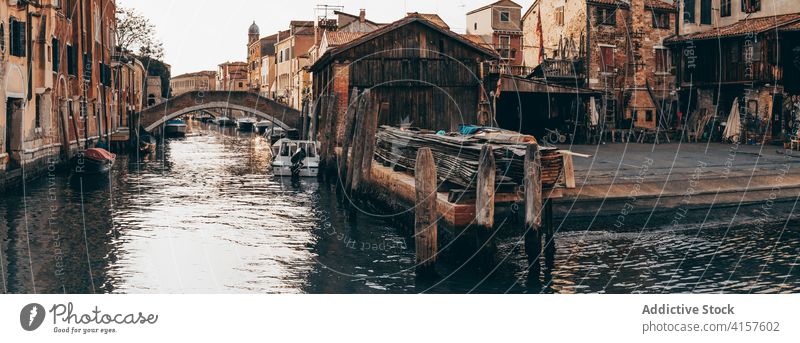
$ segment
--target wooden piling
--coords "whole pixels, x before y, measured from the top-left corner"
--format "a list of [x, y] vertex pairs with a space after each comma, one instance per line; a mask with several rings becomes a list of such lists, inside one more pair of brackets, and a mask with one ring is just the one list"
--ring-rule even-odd
[[540, 279], [541, 269], [540, 259], [542, 252], [542, 230], [541, 232], [542, 196], [541, 165], [541, 155], [537, 144], [530, 144], [527, 149], [525, 159], [525, 173], [524, 178], [525, 200], [525, 232], [524, 237], [526, 253], [529, 265], [528, 282], [529, 285], [541, 285]]
[[363, 139], [364, 149], [361, 161], [360, 178], [360, 183], [362, 184], [369, 181], [371, 177], [371, 168], [374, 155], [376, 140], [376, 135], [380, 113], [387, 113], [389, 109], [389, 105], [387, 102], [379, 103], [377, 100], [373, 99], [369, 101], [371, 105], [365, 115], [365, 120], [366, 126], [364, 130], [364, 135]]
[[339, 169], [339, 176], [342, 185], [346, 185], [349, 164], [349, 150], [352, 145], [354, 128], [355, 126], [355, 116], [359, 102], [359, 93], [357, 88], [353, 88], [350, 97], [350, 101], [345, 118], [345, 133], [342, 150], [341, 158], [342, 160], [338, 163]]
[[479, 163], [477, 178], [476, 201], [476, 223], [479, 228], [484, 231], [489, 231], [494, 227], [495, 197], [495, 190], [496, 166], [492, 147], [487, 144], [482, 147]]
[[363, 171], [362, 167], [365, 150], [365, 143], [368, 126], [368, 112], [371, 106], [371, 93], [369, 88], [362, 93], [362, 101], [356, 117], [357, 125], [356, 138], [354, 142], [354, 150], [352, 158], [352, 178], [348, 180], [350, 181], [349, 190], [351, 192], [356, 192], [360, 189], [363, 176]]
[[415, 167], [415, 188], [416, 192], [415, 225], [416, 269], [418, 274], [429, 274], [433, 273], [437, 256], [437, 241], [436, 202], [437, 176], [436, 167], [430, 148], [422, 148], [418, 150]]

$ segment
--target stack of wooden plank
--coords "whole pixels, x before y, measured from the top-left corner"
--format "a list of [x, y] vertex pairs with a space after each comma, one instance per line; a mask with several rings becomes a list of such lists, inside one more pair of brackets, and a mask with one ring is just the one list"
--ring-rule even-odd
[[[427, 147], [431, 149], [437, 166], [437, 174], [440, 179], [468, 189], [475, 188], [481, 149], [482, 145], [489, 144], [493, 148], [497, 168], [496, 181], [499, 186], [514, 184], [521, 185], [523, 181], [525, 153], [527, 145], [536, 141], [533, 137], [505, 130], [485, 130], [477, 134], [471, 135], [450, 134], [442, 135], [429, 130], [405, 129], [387, 126], [383, 126], [378, 130], [375, 157], [381, 163], [413, 171], [418, 148]], [[557, 149], [541, 147], [543, 187], [554, 187], [560, 183], [563, 167], [563, 160]]]

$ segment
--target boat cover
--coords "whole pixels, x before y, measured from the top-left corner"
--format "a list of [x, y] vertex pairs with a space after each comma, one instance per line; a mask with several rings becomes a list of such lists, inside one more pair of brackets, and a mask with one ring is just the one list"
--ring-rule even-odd
[[84, 153], [84, 157], [98, 161], [113, 160], [116, 158], [116, 155], [104, 149], [100, 148], [93, 148], [87, 149]]

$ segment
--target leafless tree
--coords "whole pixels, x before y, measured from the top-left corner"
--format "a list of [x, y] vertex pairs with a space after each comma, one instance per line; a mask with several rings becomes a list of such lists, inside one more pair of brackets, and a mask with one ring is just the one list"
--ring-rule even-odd
[[118, 45], [121, 51], [135, 53], [139, 55], [153, 58], [159, 60], [163, 59], [164, 55], [163, 43], [156, 37], [156, 29], [149, 19], [132, 8], [127, 8], [120, 6], [116, 12], [117, 25], [116, 36]]

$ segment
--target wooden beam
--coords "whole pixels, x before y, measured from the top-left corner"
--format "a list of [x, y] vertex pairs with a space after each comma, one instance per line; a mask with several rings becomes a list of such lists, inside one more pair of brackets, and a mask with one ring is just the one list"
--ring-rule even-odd
[[574, 173], [573, 156], [570, 154], [562, 154], [563, 160], [564, 177], [565, 181], [565, 185], [567, 189], [575, 189], [576, 187], [575, 175]]
[[416, 266], [417, 273], [424, 274], [428, 274], [433, 273], [438, 251], [436, 209], [437, 191], [437, 177], [435, 164], [431, 150], [428, 148], [423, 148], [418, 151], [416, 160], [415, 177], [416, 202], [415, 211], [415, 232]]
[[491, 230], [494, 226], [495, 186], [496, 168], [493, 150], [490, 145], [484, 145], [482, 148], [479, 162], [477, 178], [476, 203], [476, 223], [480, 229]]

